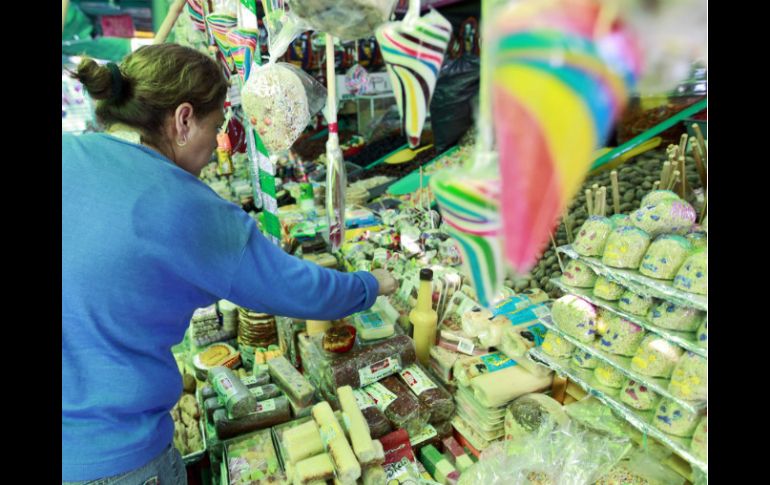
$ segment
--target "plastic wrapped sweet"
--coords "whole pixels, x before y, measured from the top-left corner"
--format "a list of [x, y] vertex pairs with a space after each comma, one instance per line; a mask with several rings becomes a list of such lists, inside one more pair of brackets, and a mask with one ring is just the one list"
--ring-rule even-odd
[[617, 315], [612, 314], [604, 311], [603, 318], [607, 325], [607, 330], [603, 333], [598, 345], [601, 350], [618, 355], [629, 356], [634, 355], [645, 334], [642, 327]]
[[608, 238], [602, 259], [603, 263], [611, 267], [637, 269], [650, 243], [650, 236], [644, 231], [638, 228], [630, 226], [615, 228]]
[[320, 83], [301, 70], [290, 64], [284, 63], [269, 63], [254, 70], [243, 87], [241, 93], [242, 106], [246, 115], [259, 135], [262, 142], [270, 153], [281, 151], [290, 148], [307, 126], [312, 116], [322, 108], [325, 102], [326, 90]]
[[578, 260], [570, 260], [565, 267], [562, 279], [568, 285], [578, 288], [592, 288], [595, 283], [597, 277], [594, 271], [586, 264]]
[[623, 386], [620, 395], [621, 402], [635, 409], [642, 411], [649, 411], [655, 409], [660, 399], [658, 394], [648, 389], [646, 385], [629, 379]]
[[369, 74], [366, 69], [358, 63], [348, 69], [345, 75], [345, 85], [351, 95], [364, 94], [371, 88]]
[[609, 218], [615, 228], [629, 226], [633, 226], [630, 216], [627, 214], [615, 214]]
[[654, 325], [662, 328], [679, 331], [691, 332], [696, 330], [704, 318], [704, 313], [692, 308], [680, 306], [666, 301], [662, 301], [650, 310], [648, 317], [649, 321]]
[[634, 225], [654, 237], [663, 234], [678, 234], [683, 235], [688, 232], [695, 222], [696, 217], [696, 213], [693, 207], [686, 202], [678, 199], [668, 199], [652, 204], [644, 205], [632, 214], [631, 218]]
[[675, 192], [668, 190], [657, 190], [649, 192], [646, 196], [644, 196], [640, 204], [640, 208], [647, 206], [656, 204], [662, 202], [672, 200], [681, 200], [679, 196]]
[[535, 432], [545, 432], [548, 428], [552, 429], [558, 426], [565, 425], [569, 419], [559, 402], [550, 397], [543, 394], [530, 394], [519, 397], [506, 408], [504, 423], [506, 440], [523, 440]]
[[623, 311], [627, 312], [634, 315], [643, 316], [647, 315], [653, 303], [653, 298], [646, 296], [637, 294], [627, 289], [621, 296], [618, 301], [618, 308]]
[[708, 416], [704, 416], [698, 423], [694, 432], [690, 448], [691, 452], [698, 458], [704, 461], [708, 461], [708, 437], [707, 433], [708, 421]]
[[624, 374], [612, 366], [600, 361], [594, 370], [594, 377], [601, 385], [612, 388], [617, 389], [621, 388], [625, 380]]
[[641, 374], [653, 377], [661, 377], [666, 378], [670, 376], [681, 357], [684, 352], [681, 348], [654, 334], [649, 334], [643, 340], [631, 361], [631, 369]]
[[674, 401], [667, 399], [663, 399], [659, 404], [653, 416], [653, 426], [670, 435], [687, 438], [692, 436], [698, 423], [699, 415], [685, 409]]
[[569, 357], [575, 349], [574, 345], [570, 343], [554, 332], [548, 332], [546, 335], [542, 345], [542, 350], [548, 355], [552, 357], [559, 358]]
[[596, 336], [596, 324], [597, 314], [596, 310], [592, 304], [574, 295], [565, 295], [554, 302], [552, 309], [552, 317], [557, 326], [569, 335], [583, 342], [592, 342]]
[[673, 287], [692, 293], [703, 295], [708, 295], [708, 253], [706, 249], [692, 254], [684, 263], [674, 279]]
[[671, 379], [668, 390], [673, 396], [690, 401], [697, 401], [706, 400], [708, 389], [707, 359], [691, 352], [686, 352], [679, 360], [671, 375]]
[[661, 235], [652, 242], [643, 259], [639, 269], [640, 273], [653, 278], [668, 280], [672, 280], [676, 275], [678, 270], [683, 264], [692, 250], [692, 246], [688, 240], [684, 237], [676, 235]]
[[638, 449], [617, 463], [611, 470], [592, 485], [684, 485], [686, 479], [664, 463], [659, 456], [645, 449]]
[[595, 369], [599, 361], [590, 353], [582, 349], [578, 349], [572, 354], [571, 365], [574, 368], [591, 369], [591, 370]]
[[708, 320], [706, 319], [701, 325], [698, 329], [696, 336], [697, 340], [697, 345], [701, 347], [708, 348]]
[[578, 232], [572, 244], [572, 248], [579, 254], [586, 256], [598, 256], [602, 255], [607, 238], [613, 228], [613, 224], [609, 218], [598, 216], [592, 216], [587, 219]]
[[593, 289], [593, 295], [608, 301], [615, 301], [619, 299], [625, 291], [624, 287], [600, 275], [597, 279]]
[[396, 5], [396, 0], [287, 0], [293, 14], [311, 26], [315, 30], [329, 33], [343, 41], [355, 40], [370, 37], [380, 25], [388, 20]]

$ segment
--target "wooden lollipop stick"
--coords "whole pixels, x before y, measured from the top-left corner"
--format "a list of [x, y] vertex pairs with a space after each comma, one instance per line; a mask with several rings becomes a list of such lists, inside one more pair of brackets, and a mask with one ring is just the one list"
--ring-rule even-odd
[[683, 153], [679, 156], [679, 169], [681, 178], [681, 182], [680, 193], [682, 199], [685, 199], [687, 186], [686, 185], [685, 157]]
[[707, 161], [707, 150], [705, 142], [700, 126], [695, 122], [692, 127], [698, 141], [698, 145], [701, 149], [702, 154], [704, 162]]
[[593, 215], [593, 204], [592, 193], [591, 189], [586, 189], [585, 192], [586, 203], [587, 207], [588, 215], [589, 216]]
[[653, 187], [652, 190], [654, 191], [659, 190], [661, 183], [660, 181], [656, 181], [653, 183]]
[[153, 44], [161, 44], [165, 42], [174, 25], [183, 9], [186, 2], [185, 0], [175, 0], [175, 2], [170, 6], [165, 19], [153, 40]]
[[616, 170], [612, 170], [611, 173], [611, 180], [614, 210], [614, 214], [620, 213], [620, 198], [619, 189], [618, 174]]
[[572, 220], [571, 216], [567, 213], [566, 213], [563, 219], [563, 220], [565, 227], [566, 236], [569, 244], [571, 244], [573, 239], [572, 226]]
[[674, 170], [668, 182], [667, 190], [673, 190], [675, 187], [680, 176], [680, 174], [679, 170]]
[[554, 254], [556, 255], [559, 266], [562, 273], [564, 272], [564, 267], [559, 252], [557, 251], [557, 247], [558, 247], [555, 240], [552, 233], [551, 233], [550, 237], [553, 248]]
[[670, 175], [671, 171], [671, 161], [667, 161], [663, 163], [663, 168], [661, 174], [660, 185], [663, 189], [667, 188]]
[[601, 212], [602, 209], [601, 204], [601, 189], [597, 188], [594, 193], [594, 214], [597, 215], [602, 215]]
[[681, 157], [686, 155], [686, 151], [688, 139], [688, 135], [686, 133], [681, 135], [680, 140], [678, 155]]
[[699, 220], [699, 224], [702, 224], [704, 219], [707, 214], [707, 196], [704, 202], [704, 205], [701, 212]]
[[703, 162], [700, 145], [696, 143], [693, 147], [693, 155], [701, 183], [702, 186], [705, 190], [707, 187], [707, 172]]

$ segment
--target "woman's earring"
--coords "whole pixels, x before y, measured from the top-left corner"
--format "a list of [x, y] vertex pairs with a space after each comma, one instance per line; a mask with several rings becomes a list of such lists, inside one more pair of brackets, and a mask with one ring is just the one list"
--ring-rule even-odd
[[187, 142], [186, 138], [185, 137], [181, 143], [178, 139], [176, 142], [179, 147], [181, 147], [185, 146]]

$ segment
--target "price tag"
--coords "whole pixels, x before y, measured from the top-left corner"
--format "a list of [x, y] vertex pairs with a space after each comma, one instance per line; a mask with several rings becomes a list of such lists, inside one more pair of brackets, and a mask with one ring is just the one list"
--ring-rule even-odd
[[472, 355], [475, 347], [471, 341], [467, 339], [463, 338], [459, 340], [457, 348], [458, 351], [468, 355]]

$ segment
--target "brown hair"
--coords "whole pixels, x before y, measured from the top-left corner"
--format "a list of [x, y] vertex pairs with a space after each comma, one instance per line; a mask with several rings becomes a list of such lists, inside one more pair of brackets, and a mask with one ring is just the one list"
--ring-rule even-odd
[[96, 101], [96, 117], [106, 128], [116, 123], [121, 123], [137, 129], [142, 133], [142, 139], [159, 147], [170, 142], [163, 137], [163, 124], [181, 103], [190, 102], [196, 116], [203, 117], [222, 107], [227, 93], [228, 84], [220, 68], [214, 60], [193, 49], [174, 44], [161, 44], [141, 47], [125, 58], [119, 66], [120, 79], [118, 87], [113, 82], [113, 72], [110, 67], [97, 64], [94, 60], [84, 57], [72, 75], [82, 83], [92, 98]]

